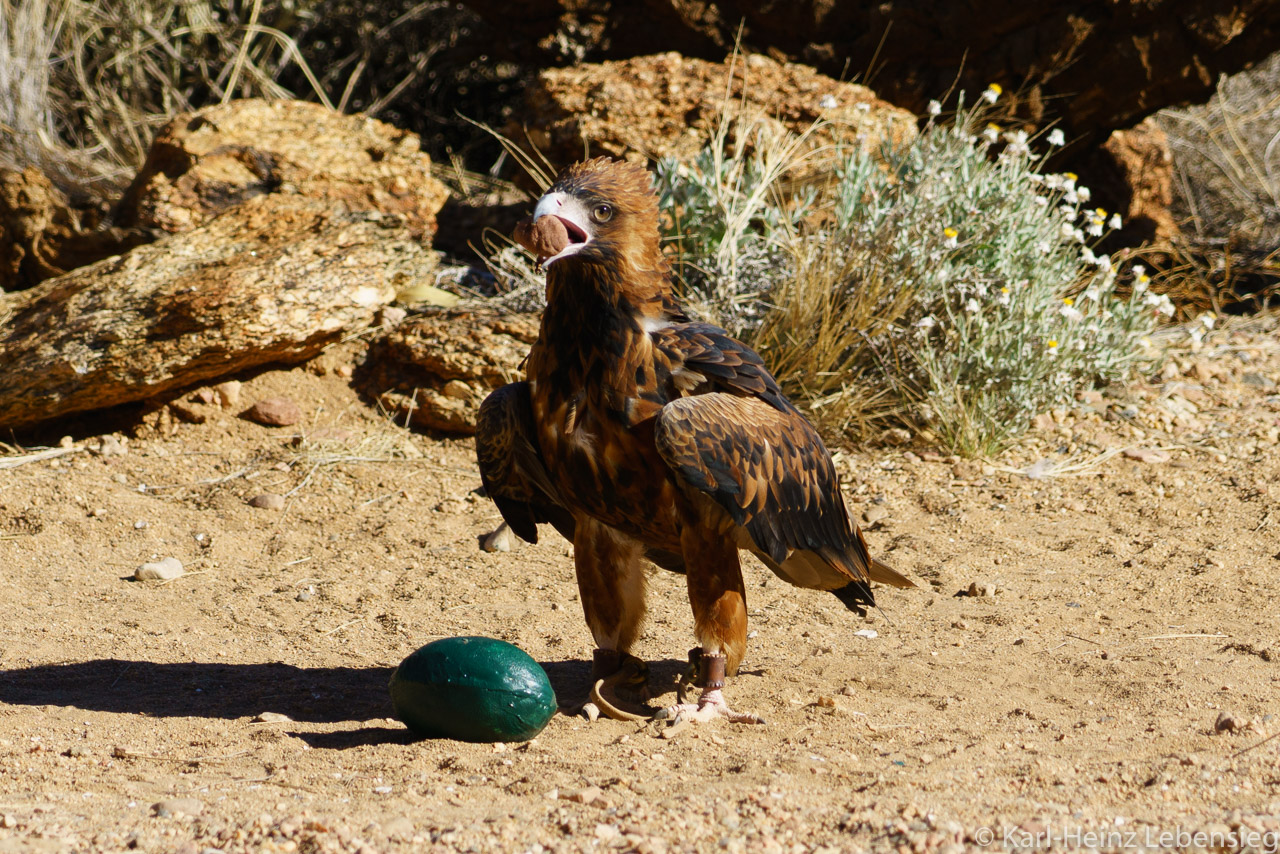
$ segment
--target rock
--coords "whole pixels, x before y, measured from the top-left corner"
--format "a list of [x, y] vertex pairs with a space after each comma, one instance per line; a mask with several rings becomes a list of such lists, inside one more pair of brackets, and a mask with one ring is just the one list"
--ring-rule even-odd
[[1235, 732], [1243, 729], [1244, 724], [1231, 712], [1223, 711], [1218, 714], [1214, 724], [1214, 731], [1220, 733]]
[[505, 522], [496, 529], [485, 536], [482, 542], [482, 549], [487, 552], [511, 552], [514, 542], [514, 537], [508, 525]]
[[183, 564], [174, 557], [166, 557], [161, 560], [142, 564], [136, 571], [134, 576], [136, 580], [172, 580], [185, 574]]
[[216, 384], [213, 388], [220, 406], [224, 409], [230, 409], [235, 407], [239, 402], [242, 385], [240, 381], [232, 380], [229, 380]]
[[388, 411], [411, 418], [413, 422], [428, 429], [471, 435], [475, 429], [475, 417], [480, 404], [490, 391], [520, 377], [520, 365], [537, 335], [539, 322], [535, 316], [503, 314], [485, 311], [438, 309], [410, 318], [372, 345], [366, 364], [370, 369], [363, 378], [367, 392], [379, 398]]
[[[879, 99], [869, 88], [828, 77], [805, 65], [781, 63], [760, 54], [718, 63], [683, 57], [676, 52], [617, 61], [546, 69], [526, 88], [524, 103], [506, 130], [511, 139], [526, 139], [555, 165], [564, 166], [582, 158], [584, 153], [657, 159], [668, 155], [687, 160], [697, 153], [717, 131], [723, 115], [738, 115], [801, 134], [820, 118], [826, 123], [811, 134], [806, 144], [814, 149], [831, 146], [833, 142], [874, 153], [885, 143], [898, 146], [916, 136], [915, 116]], [[546, 250], [557, 244], [559, 235], [549, 235]]]
[[430, 175], [431, 161], [421, 150], [417, 135], [361, 115], [344, 115], [315, 103], [245, 99], [178, 116], [158, 131], [145, 163], [121, 203], [117, 216], [121, 222], [176, 233], [198, 227], [228, 208], [267, 194], [287, 194], [315, 200], [330, 211], [386, 213], [403, 222], [408, 231], [428, 245], [435, 231], [435, 215], [448, 197], [447, 189]]
[[1123, 454], [1127, 458], [1150, 464], [1159, 464], [1168, 462], [1172, 456], [1166, 451], [1158, 449], [1148, 448], [1125, 448]]
[[329, 344], [368, 327], [380, 306], [393, 299], [395, 278], [425, 263], [430, 253], [400, 222], [326, 207], [322, 202], [275, 193], [250, 200], [201, 226], [27, 289], [0, 298], [0, 429], [23, 427], [65, 415], [161, 396], [178, 389], [219, 379], [261, 364], [305, 362]]
[[872, 526], [880, 522], [889, 516], [889, 511], [880, 505], [872, 505], [865, 510], [862, 515], [864, 523], [868, 526]]
[[988, 582], [971, 582], [966, 591], [968, 597], [984, 597], [986, 598], [995, 597], [999, 591], [996, 585]]
[[[1062, 0], [1017, 6], [989, 1], [963, 4], [920, 0], [907, 6], [864, 0], [836, 3], [818, 0], [763, 4], [749, 0], [661, 0], [626, 5], [602, 0], [534, 0], [516, 5], [502, 0], [466, 0], [466, 4], [501, 31], [505, 50], [539, 67], [639, 56], [664, 51], [719, 60], [736, 48], [807, 63], [835, 78], [874, 68], [874, 79], [883, 98], [922, 115], [929, 100], [959, 89], [973, 97], [993, 81], [1005, 86], [1001, 106], [1037, 124], [1060, 118], [1069, 140], [1101, 142], [1113, 129], [1129, 127], [1164, 106], [1205, 101], [1220, 77], [1260, 61], [1275, 51], [1280, 6], [1235, 0], [1151, 0], [1117, 6], [1106, 16], [1084, 0]], [[1162, 46], [1156, 51], [1136, 48], [1138, 43]]]
[[576, 803], [587, 805], [592, 803], [602, 797], [603, 792], [599, 787], [593, 786], [590, 786], [574, 792], [560, 794], [560, 798], [566, 800]]
[[1057, 426], [1055, 421], [1050, 413], [1042, 413], [1032, 418], [1031, 425], [1032, 429], [1039, 431], [1046, 432], [1055, 430]]
[[268, 493], [263, 493], [253, 497], [247, 502], [250, 506], [261, 509], [272, 510], [283, 510], [287, 501], [280, 495]]
[[299, 406], [288, 398], [278, 397], [262, 399], [256, 402], [242, 414], [244, 418], [266, 426], [290, 426], [300, 421], [303, 415]]
[[0, 168], [0, 292], [25, 289], [79, 267], [122, 252], [152, 238], [140, 230], [101, 226], [99, 212], [93, 208], [75, 208], [38, 168], [28, 167], [21, 170]]
[[104, 457], [123, 456], [128, 453], [127, 449], [120, 439], [113, 435], [104, 435], [101, 440], [97, 452], [100, 455]]
[[199, 816], [203, 812], [204, 805], [202, 801], [192, 798], [175, 798], [162, 801], [152, 805], [152, 810], [157, 817], [164, 818], [170, 818], [182, 816], [193, 817]]
[[281, 713], [267, 711], [259, 714], [253, 718], [254, 722], [263, 723], [276, 723], [291, 722], [292, 718]]

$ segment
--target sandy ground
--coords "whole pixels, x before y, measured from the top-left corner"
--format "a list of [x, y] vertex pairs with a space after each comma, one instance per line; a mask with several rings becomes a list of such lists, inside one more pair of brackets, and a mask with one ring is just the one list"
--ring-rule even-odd
[[[858, 619], [829, 595], [790, 588], [755, 563], [747, 567], [752, 636], [743, 673], [729, 685], [729, 700], [770, 720], [763, 728], [715, 723], [664, 738], [662, 727], [557, 716], [534, 742], [518, 746], [412, 740], [392, 715], [386, 685], [392, 666], [435, 637], [481, 633], [518, 644], [545, 665], [563, 702], [585, 694], [591, 642], [579, 609], [567, 544], [547, 528], [539, 545], [485, 554], [477, 542], [500, 518], [479, 494], [472, 442], [403, 432], [360, 401], [340, 368], [360, 352], [333, 351], [310, 366], [248, 378], [241, 404], [287, 394], [306, 412], [299, 426], [269, 429], [200, 403], [201, 425], [157, 415], [118, 430], [125, 454], [97, 454], [100, 427], [83, 427], [66, 455], [0, 470], [0, 851], [237, 851], [920, 850], [1178, 847], [1280, 849], [1280, 688], [1280, 444], [1280, 358], [1273, 321], [1249, 330], [1221, 334], [1148, 386], [1115, 391], [1042, 423], [1009, 457], [989, 465], [946, 459], [924, 447], [845, 449], [838, 456], [853, 513], [864, 514], [871, 548], [920, 582], [919, 590], [881, 592], [882, 612]], [[650, 622], [639, 652], [654, 663], [655, 683], [668, 686], [693, 639], [681, 578], [653, 571]], [[170, 583], [131, 580], [141, 562], [175, 556], [188, 572]], [[284, 510], [258, 509], [245, 502], [263, 492], [285, 496]], [[1121, 449], [1168, 449], [1139, 461]]]

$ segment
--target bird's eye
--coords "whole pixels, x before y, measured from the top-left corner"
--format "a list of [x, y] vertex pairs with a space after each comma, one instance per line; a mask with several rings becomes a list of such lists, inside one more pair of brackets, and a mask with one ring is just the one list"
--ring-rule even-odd
[[609, 221], [614, 213], [610, 205], [602, 204], [595, 207], [592, 212], [592, 216], [595, 221], [599, 223], [603, 223]]

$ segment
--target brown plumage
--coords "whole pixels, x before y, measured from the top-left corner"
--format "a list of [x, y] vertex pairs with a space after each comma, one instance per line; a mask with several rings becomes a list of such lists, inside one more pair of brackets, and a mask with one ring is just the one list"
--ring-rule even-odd
[[[525, 540], [536, 541], [538, 523], [550, 523], [574, 543], [575, 565], [586, 619], [597, 645], [597, 675], [628, 663], [643, 620], [645, 559], [686, 575], [700, 653], [700, 703], [683, 710], [693, 718], [759, 719], [730, 711], [720, 691], [725, 673], [734, 674], [746, 650], [747, 612], [738, 549], [753, 551], [777, 575], [798, 586], [831, 591], [854, 611], [874, 603], [869, 580], [910, 587], [913, 583], [869, 556], [861, 534], [848, 518], [831, 458], [813, 427], [787, 399], [756, 353], [715, 326], [691, 321], [673, 296], [669, 266], [659, 248], [658, 208], [649, 173], [638, 165], [598, 158], [570, 167], [559, 177], [516, 235], [540, 256], [547, 269], [547, 308], [527, 362], [527, 380], [498, 389], [482, 405], [477, 430], [477, 452], [484, 485], [512, 529]], [[547, 216], [557, 219], [552, 227], [538, 224]]]

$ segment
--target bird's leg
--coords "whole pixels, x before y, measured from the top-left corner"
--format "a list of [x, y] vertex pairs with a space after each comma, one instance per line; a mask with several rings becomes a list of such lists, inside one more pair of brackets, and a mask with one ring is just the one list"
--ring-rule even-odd
[[[644, 717], [624, 709], [631, 699], [642, 701], [647, 698], [648, 665], [628, 652], [639, 636], [645, 608], [644, 601], [643, 549], [640, 544], [588, 517], [576, 518], [574, 544], [575, 568], [585, 616], [597, 646], [593, 654], [591, 699], [609, 717]], [[616, 690], [626, 699], [614, 699]]]
[[738, 712], [729, 707], [723, 696], [726, 674], [736, 672], [745, 650], [747, 626], [744, 586], [736, 547], [730, 540], [691, 524], [684, 529], [681, 541], [690, 600], [695, 620], [695, 629], [701, 647], [690, 651], [691, 665], [696, 653], [697, 669], [693, 684], [701, 690], [696, 703], [685, 703], [682, 689], [678, 692], [680, 702], [659, 712], [658, 717], [699, 721], [721, 718], [740, 723], [764, 723], [762, 718], [754, 714]]
[[722, 694], [726, 678], [725, 673], [726, 657], [725, 653], [707, 653], [699, 650], [698, 674], [692, 684], [701, 689], [698, 699], [693, 703], [685, 702], [683, 680], [678, 690], [679, 703], [662, 709], [655, 717], [659, 719], [686, 720], [701, 722], [722, 718], [735, 723], [765, 724], [765, 720], [760, 716], [750, 713], [738, 712], [729, 707]]

